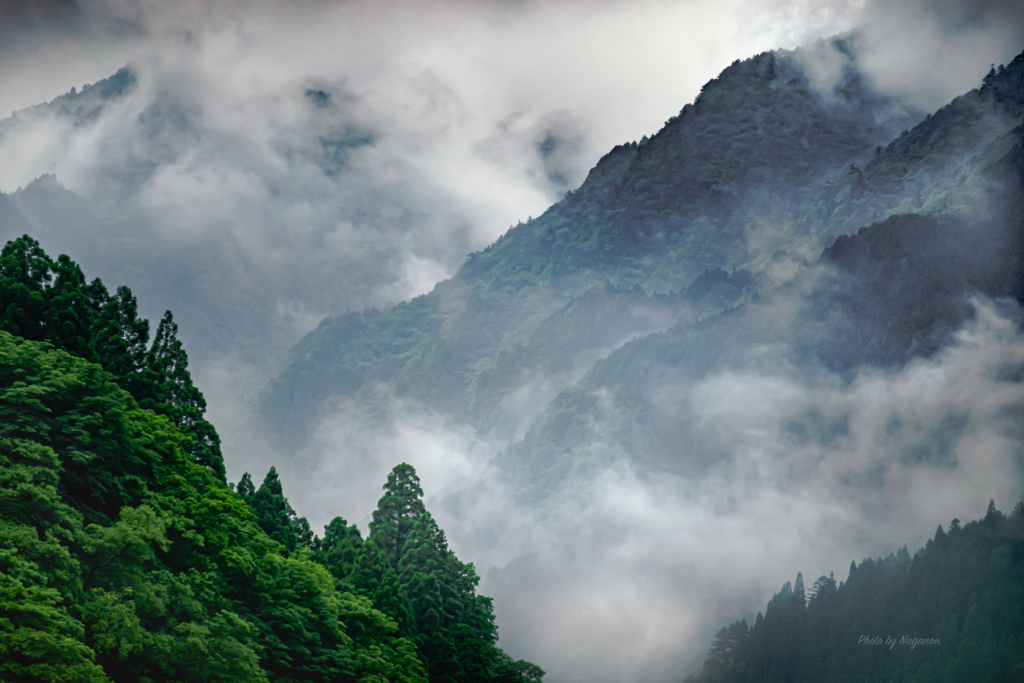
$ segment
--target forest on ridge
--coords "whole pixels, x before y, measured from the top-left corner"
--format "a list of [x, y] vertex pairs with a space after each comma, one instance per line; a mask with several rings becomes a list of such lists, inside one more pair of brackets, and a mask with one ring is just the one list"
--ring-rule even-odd
[[499, 649], [491, 601], [475, 593], [478, 581], [473, 565], [458, 561], [424, 504], [415, 469], [402, 463], [389, 475], [367, 539], [339, 516], [318, 536], [292, 511], [273, 468], [257, 489], [247, 473], [236, 486], [226, 484], [216, 431], [203, 417], [205, 402], [189, 376], [188, 362], [169, 312], [150, 344], [148, 322], [137, 317], [135, 297], [123, 286], [112, 297], [98, 279], [87, 282], [80, 268], [65, 255], [52, 261], [28, 236], [9, 242], [0, 254], [0, 566], [0, 679], [7, 681], [358, 681], [365, 682], [540, 681], [544, 672], [534, 664], [513, 660]]

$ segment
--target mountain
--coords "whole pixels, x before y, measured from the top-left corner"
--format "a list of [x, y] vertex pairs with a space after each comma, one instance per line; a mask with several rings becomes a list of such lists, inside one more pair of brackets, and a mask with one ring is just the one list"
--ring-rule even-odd
[[1019, 607], [1024, 599], [1024, 502], [1007, 517], [991, 503], [985, 518], [962, 526], [955, 518], [946, 533], [940, 525], [933, 538], [911, 558], [905, 546], [890, 556], [851, 564], [847, 580], [837, 584], [833, 574], [822, 576], [807, 588], [800, 573], [793, 584], [787, 582], [750, 625], [743, 619], [719, 631], [700, 675], [687, 678], [688, 683], [784, 681], [848, 681], [879, 680], [1012, 682], [1019, 680], [1024, 670], [1024, 618]]
[[[802, 266], [787, 283], [761, 292], [727, 311], [692, 324], [688, 322], [622, 346], [600, 362], [578, 383], [558, 396], [536, 420], [523, 439], [505, 452], [502, 461], [527, 499], [546, 496], [575, 471], [624, 457], [651, 468], [690, 473], [710, 467], [727, 455], [701, 436], [689, 410], [667, 416], [659, 405], [666, 390], [693, 385], [714, 372], [740, 372], [768, 368], [811, 382], [823, 371], [851, 378], [863, 367], [900, 367], [914, 358], [928, 357], [950, 342], [954, 333], [974, 315], [973, 294], [1024, 301], [1024, 224], [1020, 217], [1024, 171], [1024, 108], [1024, 57], [1018, 57], [1012, 64], [989, 77], [983, 87], [953, 102], [877, 153], [863, 171], [853, 168], [843, 181], [821, 190], [809, 204], [811, 215], [830, 202], [833, 207], [825, 221], [816, 223], [819, 236], [842, 231], [857, 217], [886, 219], [849, 235], [840, 234], [815, 263]], [[678, 443], [690, 444], [686, 458], [678, 457]], [[752, 358], [752, 347], [770, 350]], [[815, 424], [811, 431], [829, 430], [826, 425]]]
[[[353, 153], [371, 154], [375, 134], [351, 110], [354, 97], [338, 84], [314, 90], [305, 80], [284, 84], [277, 96], [290, 103], [286, 111], [270, 113], [266, 128], [255, 130], [222, 121], [217, 108], [244, 105], [226, 103], [217, 83], [202, 83], [203, 75], [172, 72], [151, 62], [123, 68], [107, 78], [0, 119], [0, 143], [8, 168], [0, 201], [0, 243], [30, 234], [52, 253], [71, 253], [87, 270], [132, 287], [149, 317], [157, 318], [168, 308], [175, 311], [197, 367], [230, 356], [266, 375], [281, 364], [288, 350], [329, 312], [347, 310], [397, 279], [381, 265], [356, 256], [339, 269], [351, 250], [343, 238], [333, 250], [324, 248], [325, 237], [346, 224], [346, 211], [355, 223], [372, 223], [376, 238], [381, 237], [381, 206], [387, 203], [389, 189], [365, 190], [372, 163], [352, 164]], [[202, 174], [203, 183], [182, 183], [182, 174]], [[402, 265], [400, 257], [384, 257], [396, 271]], [[337, 277], [365, 267], [363, 276]], [[293, 221], [294, 210], [307, 211], [301, 221]], [[384, 247], [377, 240], [372, 247], [378, 255]], [[276, 198], [270, 205], [255, 196]]]
[[[539, 500], [593, 465], [620, 460], [681, 473], [709, 467], [720, 455], [689, 427], [687, 413], [664, 415], [659, 398], [716, 371], [757, 367], [820, 368], [850, 378], [860, 367], [895, 367], [941, 349], [973, 314], [970, 294], [1021, 299], [1021, 124], [1024, 119], [1024, 55], [986, 76], [981, 87], [922, 117], [873, 92], [857, 70], [856, 34], [798, 51], [766, 53], [728, 67], [655, 136], [614, 149], [593, 168], [582, 186], [537, 218], [514, 227], [490, 247], [469, 257], [457, 275], [423, 296], [385, 311], [366, 311], [327, 319], [296, 346], [285, 369], [269, 384], [258, 407], [270, 428], [293, 447], [338, 403], [353, 402], [372, 413], [392, 397], [408, 397], [511, 445], [498, 460], [525, 500]], [[826, 57], [840, 60], [840, 76], [822, 86], [810, 66]], [[752, 362], [751, 347], [773, 349]], [[689, 443], [690, 456], [676, 456], [680, 442]]]
[[[1024, 56], [990, 72], [976, 88], [928, 115], [876, 91], [861, 70], [862, 38], [853, 33], [797, 50], [768, 52], [730, 65], [654, 136], [611, 149], [576, 190], [461, 263], [472, 213], [451, 208], [459, 199], [388, 151], [402, 145], [343, 82], [283, 80], [256, 98], [226, 90], [191, 66], [145, 64], [0, 121], [0, 142], [22, 187], [0, 197], [0, 310], [2, 352], [0, 546], [9, 650], [31, 640], [41, 648], [16, 652], [17, 667], [54, 665], [50, 679], [308, 679], [537, 681], [541, 669], [498, 650], [495, 611], [502, 614], [502, 646], [543, 662], [557, 680], [678, 680], [697, 661], [685, 652], [723, 623], [756, 611], [795, 563], [822, 568], [918, 537], [922, 521], [993, 498], [1020, 499], [1024, 272]], [[801, 629], [820, 615], [794, 609], [792, 584], [772, 604], [761, 627], [727, 626], [711, 657], [747, 677], [767, 666], [820, 678], [822, 651], [853, 671], [900, 662], [862, 661], [846, 640], [812, 643]], [[261, 428], [275, 433], [284, 454], [261, 482], [246, 473], [232, 489], [188, 363], [224, 405], [256, 367], [272, 365], [319, 320], [259, 399], [260, 424], [233, 424], [226, 470], [271, 456]], [[970, 524], [962, 550], [919, 553], [928, 576], [971, 556], [993, 571], [946, 576], [968, 579], [989, 625], [970, 620], [970, 596], [946, 589], [957, 638], [978, 625], [983, 653], [998, 612], [984, 581], [1014, 564], [1016, 516], [991, 512], [996, 537], [983, 542]], [[836, 592], [854, 617], [866, 593], [900, 593], [915, 561], [904, 553], [866, 564]], [[366, 485], [391, 470], [367, 534], [338, 516], [318, 536], [283, 495], [300, 481], [304, 515], [364, 514]], [[428, 294], [391, 307], [413, 251], [459, 271]], [[417, 464], [452, 543], [428, 510], [416, 472], [399, 460]], [[97, 271], [134, 289], [109, 291], [83, 274]], [[436, 242], [417, 252], [405, 242], [425, 225]], [[478, 572], [451, 548], [480, 562], [489, 599], [477, 594]], [[905, 624], [889, 613], [872, 624]]]
[[[538, 344], [542, 326], [587, 330], [592, 326], [579, 323], [581, 297], [594, 287], [605, 288], [607, 301], [599, 316], [616, 316], [617, 328], [607, 339], [561, 337], [559, 365], [575, 370], [549, 375], [544, 402], [573, 384], [598, 356], [629, 339], [698, 318], [707, 311], [689, 304], [693, 296], [644, 303], [658, 315], [636, 310], [635, 286], [649, 295], [680, 293], [706, 271], [746, 269], [766, 279], [819, 252], [824, 245], [814, 235], [793, 233], [818, 197], [843, 180], [850, 165], [867, 163], [878, 148], [920, 116], [871, 91], [856, 69], [856, 34], [801, 50], [767, 53], [729, 66], [655, 136], [615, 148], [597, 163], [581, 186], [537, 218], [514, 227], [487, 249], [471, 255], [458, 273], [428, 294], [385, 311], [354, 313], [327, 319], [295, 348], [288, 364], [266, 390], [259, 409], [271, 428], [291, 445], [301, 443], [329, 400], [347, 397], [371, 403], [379, 385], [507, 439], [518, 435], [531, 423], [534, 413], [518, 414], [506, 400], [529, 389], [530, 379], [546, 369], [525, 359], [538, 354], [517, 349]], [[809, 77], [806, 65], [822, 59], [841, 60], [836, 81], [824, 85]], [[717, 305], [727, 306], [743, 295], [742, 275], [723, 289]]]

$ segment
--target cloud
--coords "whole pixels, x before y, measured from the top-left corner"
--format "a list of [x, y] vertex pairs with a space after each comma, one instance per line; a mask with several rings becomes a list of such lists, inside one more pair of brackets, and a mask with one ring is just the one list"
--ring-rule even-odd
[[[0, 190], [10, 193], [45, 173], [90, 203], [90, 222], [75, 242], [68, 235], [68, 218], [37, 204], [30, 221], [51, 251], [73, 248], [93, 254], [130, 253], [126, 258], [80, 258], [92, 273], [145, 293], [151, 316], [173, 307], [196, 363], [242, 348], [246, 360], [269, 369], [318, 317], [371, 307], [385, 307], [427, 291], [458, 268], [467, 254], [492, 242], [511, 224], [542, 211], [582, 179], [595, 160], [614, 145], [654, 132], [724, 66], [738, 57], [847, 29], [866, 16], [870, 27], [864, 61], [879, 86], [913, 100], [936, 100], [975, 84], [989, 61], [1007, 51], [1016, 14], [1011, 5], [977, 5], [952, 24], [928, 4], [913, 5], [920, 22], [876, 3], [814, 1], [766, 4], [737, 0], [713, 6], [674, 1], [398, 2], [211, 3], [86, 0], [72, 19], [33, 19], [0, 52], [13, 77], [0, 90], [0, 111], [48, 99], [129, 63], [137, 79], [133, 88], [86, 117], [40, 109], [4, 125]], [[964, 72], [926, 68], [947, 58]], [[903, 30], [911, 42], [891, 37]]]
[[[977, 317], [957, 334], [956, 343], [929, 360], [915, 360], [899, 371], [863, 370], [851, 383], [829, 374], [812, 383], [760, 371], [732, 371], [711, 375], [685, 390], [700, 432], [714, 433], [722, 459], [699, 477], [647, 472], [623, 459], [601, 468], [583, 483], [577, 480], [557, 503], [535, 516], [539, 533], [516, 559], [487, 573], [482, 589], [494, 595], [505, 645], [536, 659], [553, 673], [552, 680], [633, 681], [677, 680], [700, 665], [714, 630], [742, 616], [752, 617], [784, 582], [802, 570], [807, 581], [833, 570], [843, 580], [850, 561], [887, 554], [906, 543], [915, 552], [939, 523], [981, 517], [990, 497], [1009, 510], [1024, 495], [1024, 435], [1016, 417], [1024, 406], [1024, 386], [1014, 378], [1024, 359], [1024, 343], [1019, 336], [1020, 312], [1014, 305], [977, 301]], [[690, 458], [688, 442], [681, 442], [676, 457]]]
[[[57, 175], [17, 194], [17, 204], [52, 252], [65, 250], [109, 284], [129, 283], [152, 318], [173, 307], [220, 433], [232, 479], [277, 465], [295, 508], [319, 528], [337, 513], [365, 527], [389, 468], [410, 461], [422, 476], [428, 502], [461, 558], [477, 563], [484, 593], [495, 596], [503, 646], [548, 668], [551, 681], [671, 681], [698, 664], [715, 628], [756, 609], [800, 568], [809, 578], [907, 542], [916, 548], [936, 523], [980, 516], [989, 497], [1009, 508], [1021, 494], [1020, 384], [1012, 379], [1022, 359], [1018, 312], [986, 301], [948, 349], [898, 370], [804, 377], [768, 362], [664, 387], [660, 404], [666, 420], [693, 419], [698, 438], [677, 448], [713, 448], [719, 459], [696, 477], [650, 473], [617, 451], [547, 507], [518, 507], [489, 462], [505, 444], [484, 440], [426, 407], [379, 393], [330, 409], [304, 452], [277, 453], [252, 422], [247, 405], [285, 349], [327, 314], [395, 303], [427, 290], [518, 220], [541, 213], [613, 145], [653, 133], [729, 62], [774, 47], [790, 47], [867, 22], [863, 66], [881, 90], [912, 105], [931, 108], [976, 85], [991, 62], [1007, 61], [1021, 49], [1020, 12], [1015, 3], [796, 2], [792, 3], [631, 1], [206, 3], [91, 0], [70, 28], [28, 24], [0, 50], [8, 78], [0, 90], [0, 112], [24, 108], [131, 65], [137, 83], [84, 119], [39, 110], [0, 136], [0, 190], [11, 193], [46, 172]], [[538, 376], [518, 401], [529, 408], [552, 393]]]
[[[772, 47], [800, 21], [740, 0], [713, 7], [683, 2], [494, 2], [266, 3], [85, 0], [70, 27], [43, 20], [25, 25], [0, 52], [13, 77], [0, 90], [0, 105], [18, 109], [98, 80], [129, 63], [136, 82], [117, 98], [95, 99], [86, 109], [37, 108], [0, 124], [0, 191], [15, 192], [45, 173], [56, 174], [44, 201], [18, 196], [18, 205], [46, 249], [71, 253], [92, 276], [134, 288], [150, 318], [173, 308], [200, 379], [204, 365], [232, 353], [267, 376], [294, 342], [326, 315], [393, 304], [424, 292], [456, 271], [468, 253], [490, 243], [517, 221], [541, 212], [579, 182], [593, 163], [615, 144], [652, 133], [730, 60]], [[748, 22], [749, 9], [765, 21]]]
[[[700, 666], [715, 630], [738, 618], [754, 616], [781, 585], [801, 570], [807, 582], [833, 570], [842, 581], [851, 560], [888, 555], [906, 543], [914, 553], [939, 524], [981, 517], [990, 498], [1007, 510], [1024, 496], [1024, 431], [1018, 418], [1024, 408], [1022, 312], [1014, 302], [974, 299], [975, 313], [944, 350], [894, 369], [864, 368], [849, 377], [786, 365], [751, 363], [686, 382], [675, 377], [658, 396], [657, 408], [693, 428], [669, 456], [680, 460], [705, 457], [710, 443], [716, 455], [710, 466], [684, 474], [655, 469], [605, 439], [592, 447], [610, 454], [541, 505], [520, 505], [493, 465], [493, 456], [507, 444], [478, 438], [471, 430], [413, 401], [396, 398], [384, 388], [329, 410], [304, 449], [287, 455], [271, 451], [254, 426], [228, 432], [250, 440], [229, 445], [232, 470], [250, 469], [257, 478], [275, 464], [296, 507], [318, 529], [338, 513], [365, 531], [388, 470], [400, 462], [413, 463], [422, 478], [426, 502], [461, 559], [474, 561], [482, 578], [480, 593], [494, 597], [502, 647], [547, 669], [550, 681], [677, 681]], [[226, 416], [214, 416], [218, 424], [232, 424]], [[247, 374], [226, 369], [224, 376]]]
[[864, 53], [861, 63], [881, 91], [900, 98], [906, 103], [927, 110], [934, 110], [954, 97], [980, 85], [980, 75], [987, 72], [991, 64], [1007, 63], [1024, 50], [1024, 6], [1011, 0], [868, 0], [864, 9], [865, 37]]

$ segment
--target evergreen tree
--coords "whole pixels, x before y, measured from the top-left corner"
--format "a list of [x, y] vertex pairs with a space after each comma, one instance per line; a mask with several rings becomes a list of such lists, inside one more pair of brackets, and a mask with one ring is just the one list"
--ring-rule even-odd
[[370, 599], [375, 607], [390, 616], [397, 624], [401, 635], [412, 636], [416, 633], [411, 610], [406, 594], [400, 585], [395, 571], [389, 564], [384, 556], [377, 548], [374, 540], [367, 540], [358, 550], [352, 569], [347, 578], [354, 591]]
[[203, 394], [193, 385], [188, 367], [188, 359], [182, 343], [177, 338], [178, 329], [171, 312], [167, 311], [158, 326], [154, 340], [147, 356], [147, 366], [153, 376], [151, 385], [155, 390], [151, 396], [140, 400], [140, 404], [167, 415], [182, 431], [193, 438], [188, 451], [199, 464], [209, 468], [224, 481], [225, 474], [219, 436], [213, 427], [203, 416], [207, 408]]
[[210, 469], [223, 481], [225, 475], [219, 437], [211, 424], [203, 418], [207, 406], [201, 393], [192, 383], [185, 353], [170, 312], [166, 313], [159, 326], [152, 346], [148, 350], [149, 324], [138, 317], [136, 299], [127, 287], [120, 287], [112, 298], [99, 278], [88, 284], [79, 266], [64, 254], [54, 262], [33, 238], [24, 236], [7, 243], [0, 253], [0, 328], [30, 341], [45, 341], [76, 356], [101, 365], [144, 407], [168, 416], [192, 441], [185, 446], [196, 462]]
[[349, 580], [358, 592], [371, 597], [375, 605], [397, 621], [401, 633], [410, 633], [425, 664], [431, 683], [505, 681], [517, 683], [540, 680], [545, 672], [535, 665], [511, 659], [496, 646], [497, 636], [491, 599], [476, 594], [479, 579], [472, 564], [462, 563], [448, 547], [445, 535], [422, 503], [423, 490], [413, 467], [403, 462], [390, 472], [371, 524], [371, 533], [362, 547]]
[[[348, 579], [355, 566], [358, 555], [363, 544], [363, 540], [358, 528], [354, 525], [349, 525], [342, 517], [336, 517], [325, 527], [323, 537], [317, 541], [316, 546], [315, 558], [329, 570], [337, 582], [350, 586]], [[244, 482], [239, 482], [240, 489]], [[251, 487], [251, 481], [247, 486]]]
[[749, 635], [749, 630], [745, 619], [719, 630], [716, 636], [705, 662], [705, 667], [712, 669], [727, 667], [735, 662], [744, 651]]
[[[313, 537], [306, 519], [298, 517], [284, 495], [282, 486], [275, 467], [271, 467], [259, 489], [249, 495], [239, 492], [254, 511], [259, 526], [271, 538], [280, 543], [291, 553], [301, 547], [310, 548], [313, 544]], [[237, 488], [251, 491], [252, 487], [251, 478], [245, 473]]]
[[419, 479], [411, 465], [403, 463], [396, 466], [389, 474], [384, 487], [384, 494], [379, 501], [370, 523], [370, 536], [392, 566], [397, 566], [407, 539], [417, 521], [426, 511], [422, 501], [423, 493]]
[[399, 566], [399, 580], [410, 601], [419, 650], [425, 657], [431, 681], [486, 680], [489, 676], [497, 635], [490, 599], [475, 595], [475, 590], [479, 580], [472, 565], [462, 564], [448, 548], [445, 536], [429, 513], [424, 512], [417, 520], [409, 534]]
[[1024, 660], [1024, 531], [1024, 505], [1018, 505], [1010, 516], [1002, 514], [991, 501], [983, 519], [963, 526], [954, 519], [947, 534], [939, 526], [934, 537], [913, 558], [905, 546], [888, 557], [851, 564], [848, 580], [837, 585], [833, 575], [816, 580], [805, 609], [800, 600], [801, 575], [792, 589], [787, 582], [769, 604], [764, 616], [759, 614], [745, 645], [735, 648], [728, 628], [720, 630], [700, 676], [689, 679], [701, 683], [756, 683], [771, 681], [858, 683], [865, 680], [953, 683], [980, 681], [1003, 683], [1019, 682]]
[[797, 608], [801, 610], [806, 607], [806, 599], [805, 588], [802, 573], [798, 572], [798, 574], [794, 584], [793, 595], [793, 599]]

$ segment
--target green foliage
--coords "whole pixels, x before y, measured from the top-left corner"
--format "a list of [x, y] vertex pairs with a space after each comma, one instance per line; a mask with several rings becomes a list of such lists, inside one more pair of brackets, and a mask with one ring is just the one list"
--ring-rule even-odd
[[419, 479], [411, 465], [403, 463], [396, 466], [389, 474], [384, 487], [384, 494], [379, 501], [370, 524], [370, 537], [392, 566], [396, 566], [404, 553], [404, 549], [409, 535], [417, 521], [426, 513], [422, 500], [423, 493]]
[[[371, 523], [371, 535], [364, 541], [355, 527], [336, 517], [325, 529], [324, 537], [314, 542], [314, 557], [330, 570], [339, 589], [350, 590], [386, 616], [389, 630], [413, 643], [431, 683], [464, 681], [504, 683], [522, 683], [541, 680], [545, 672], [532, 663], [513, 660], [496, 646], [497, 633], [490, 599], [476, 594], [479, 579], [472, 564], [463, 564], [448, 547], [445, 536], [423, 504], [423, 491], [413, 466], [403, 463], [395, 467], [389, 475]], [[251, 492], [251, 481], [244, 478], [238, 488]]]
[[329, 572], [300, 548], [287, 558], [277, 553], [284, 548], [264, 533], [248, 504], [182, 450], [189, 442], [167, 418], [142, 409], [101, 367], [39, 343], [23, 341], [0, 331], [0, 643], [3, 680], [97, 681], [424, 681], [423, 670], [412, 641], [399, 637], [394, 622], [356, 597], [338, 591]]
[[417, 635], [417, 644], [427, 663], [431, 681], [487, 680], [494, 674], [497, 634], [490, 599], [474, 594], [479, 580], [472, 565], [462, 564], [448, 548], [445, 536], [429, 513], [424, 513], [416, 521], [406, 541], [398, 565], [400, 585], [408, 596]]
[[852, 564], [847, 581], [837, 586], [833, 577], [819, 577], [806, 604], [801, 598], [802, 578], [794, 589], [787, 582], [748, 631], [745, 620], [719, 630], [700, 676], [689, 678], [690, 683], [784, 681], [860, 682], [864, 680], [954, 683], [971, 681], [1018, 682], [1024, 660], [1024, 507], [1020, 504], [1009, 518], [990, 505], [985, 518], [961, 527], [955, 519], [947, 535], [940, 527], [934, 538], [911, 559], [905, 547], [887, 558]]
[[[107, 307], [109, 331], [120, 342], [96, 343], [100, 336], [89, 325], [78, 326], [72, 313], [93, 310], [82, 306], [80, 273], [67, 258], [58, 263], [55, 294], [47, 300], [47, 259], [29, 240], [5, 252], [6, 273], [22, 273], [19, 282], [1, 290], [19, 295], [24, 306], [6, 306], [8, 326], [45, 337], [53, 328], [18, 312], [42, 301], [35, 311], [70, 318], [54, 339], [65, 351], [0, 332], [0, 672], [5, 680], [82, 681], [232, 681], [263, 682], [338, 681], [426, 683], [429, 650], [446, 673], [432, 680], [490, 681], [500, 669], [508, 681], [508, 671], [540, 672], [533, 665], [498, 666], [508, 658], [497, 649], [489, 600], [475, 596], [476, 575], [455, 559], [421, 503], [422, 491], [412, 467], [395, 468], [373, 523], [376, 539], [363, 542], [357, 528], [336, 517], [319, 540], [289, 505], [274, 468], [257, 490], [246, 473], [233, 493], [210, 464], [217, 442], [184, 435], [174, 421], [196, 432], [202, 399], [188, 377], [185, 357], [169, 313], [161, 323], [154, 345], [146, 350], [146, 324], [134, 315], [135, 301], [125, 290]], [[418, 628], [412, 605], [434, 612], [448, 610], [438, 637]], [[67, 348], [99, 356], [120, 375], [68, 352]], [[484, 610], [477, 616], [453, 610], [455, 597]], [[413, 592], [427, 583], [434, 592], [423, 600]], [[386, 543], [394, 561], [378, 550], [376, 543]], [[402, 551], [411, 543], [418, 549], [407, 556]]]
[[64, 254], [54, 262], [34, 240], [27, 235], [7, 243], [0, 254], [0, 329], [32, 341], [43, 341], [83, 359], [99, 364], [144, 407], [169, 417], [180, 430], [191, 438], [183, 447], [197, 462], [210, 469], [223, 481], [224, 468], [218, 435], [212, 425], [202, 417], [206, 409], [205, 399], [192, 382], [185, 353], [170, 312], [160, 321], [154, 341], [148, 351], [149, 323], [138, 318], [136, 299], [127, 287], [120, 287], [112, 297], [98, 278], [88, 284], [78, 265]]
[[406, 593], [399, 583], [396, 571], [377, 547], [376, 541], [371, 539], [361, 545], [347, 577], [347, 583], [353, 586], [356, 592], [371, 599], [374, 605], [393, 618], [401, 634], [411, 636], [416, 632], [411, 610]]
[[80, 518], [63, 503], [58, 492], [58, 459], [53, 450], [31, 441], [0, 438], [0, 680], [34, 680], [51, 682], [100, 683], [108, 680], [102, 668], [95, 663], [95, 653], [83, 642], [85, 627], [68, 609], [66, 596], [81, 595], [80, 566], [66, 546], [80, 527]]
[[193, 441], [188, 445], [189, 454], [200, 464], [211, 469], [223, 480], [224, 470], [219, 437], [212, 425], [203, 418], [206, 408], [205, 398], [193, 384], [188, 369], [187, 355], [177, 335], [177, 326], [173, 321], [172, 312], [167, 311], [159, 325], [152, 345], [147, 355], [146, 372], [151, 376], [148, 386], [153, 389], [152, 393], [139, 398], [140, 405], [168, 416], [181, 431], [191, 436]]
[[283, 489], [275, 468], [272, 466], [259, 489], [254, 490], [248, 473], [244, 474], [237, 489], [242, 498], [249, 504], [256, 516], [260, 528], [272, 539], [283, 545], [288, 552], [293, 552], [299, 548], [310, 548], [313, 544], [313, 535], [306, 519], [298, 517], [284, 496]]
[[349, 525], [342, 517], [335, 517], [325, 528], [324, 535], [316, 543], [316, 549], [315, 556], [318, 562], [325, 565], [337, 581], [344, 581], [352, 572], [363, 544], [363, 539], [356, 525]]

